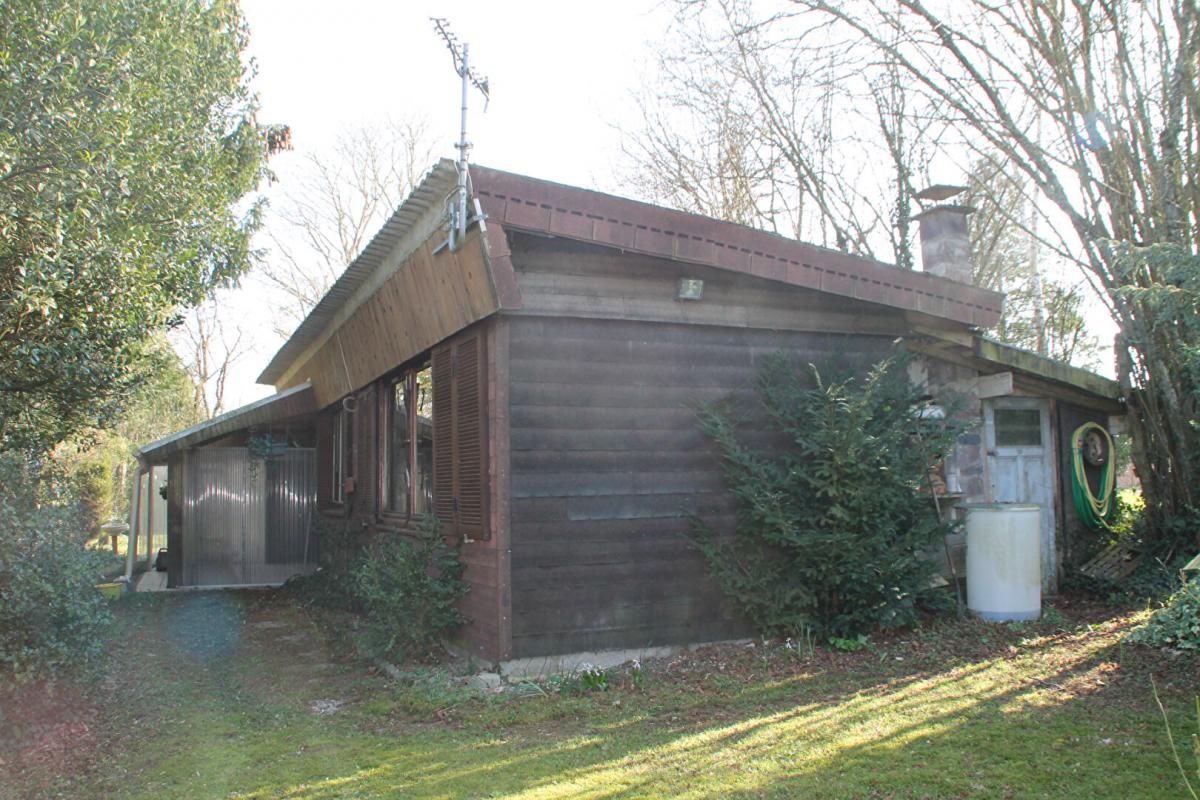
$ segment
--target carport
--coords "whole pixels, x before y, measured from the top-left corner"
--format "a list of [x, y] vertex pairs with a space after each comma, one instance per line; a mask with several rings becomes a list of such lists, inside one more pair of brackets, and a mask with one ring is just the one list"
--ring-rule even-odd
[[[314, 403], [310, 387], [306, 383], [255, 402], [144, 446], [138, 451], [139, 473], [135, 486], [157, 483], [151, 478], [165, 474], [165, 506], [168, 588], [278, 585], [292, 576], [312, 572], [318, 557], [311, 524], [316, 488], [313, 416]], [[158, 552], [153, 522], [156, 492], [138, 491], [131, 507], [127, 572], [131, 575], [139, 560], [151, 569]]]

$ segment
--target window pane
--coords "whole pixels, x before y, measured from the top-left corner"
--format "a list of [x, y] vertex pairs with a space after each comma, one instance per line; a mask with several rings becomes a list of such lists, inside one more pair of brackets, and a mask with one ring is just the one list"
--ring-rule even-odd
[[344, 440], [345, 412], [340, 408], [333, 414], [330, 456], [331, 460], [331, 500], [335, 503], [342, 503], [344, 499]]
[[1038, 446], [1042, 445], [1041, 434], [1041, 415], [1038, 409], [995, 409], [994, 414], [995, 436], [997, 446]]
[[415, 477], [416, 491], [414, 513], [419, 515], [432, 512], [433, 429], [432, 378], [431, 368], [427, 367], [416, 373], [416, 415], [417, 435]]
[[410, 443], [407, 380], [401, 380], [392, 386], [389, 408], [388, 428], [389, 432], [388, 451], [388, 478], [387, 509], [395, 513], [407, 514], [410, 479], [409, 459]]

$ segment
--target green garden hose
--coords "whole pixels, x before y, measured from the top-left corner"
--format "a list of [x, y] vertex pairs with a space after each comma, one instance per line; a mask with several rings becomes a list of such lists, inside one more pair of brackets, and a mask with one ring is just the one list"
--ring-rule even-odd
[[[1116, 514], [1117, 509], [1115, 489], [1116, 480], [1114, 443], [1108, 431], [1102, 426], [1094, 422], [1086, 422], [1072, 433], [1073, 468], [1072, 473], [1072, 487], [1075, 506], [1081, 520], [1092, 530], [1110, 530], [1110, 524]], [[1093, 493], [1087, 479], [1084, 462], [1084, 438], [1090, 430], [1097, 430], [1107, 443], [1107, 457], [1102, 466], [1099, 497]]]

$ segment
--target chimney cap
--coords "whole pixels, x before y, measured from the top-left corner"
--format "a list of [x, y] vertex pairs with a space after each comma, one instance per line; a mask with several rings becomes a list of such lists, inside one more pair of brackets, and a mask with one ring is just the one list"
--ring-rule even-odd
[[912, 216], [912, 220], [919, 221], [939, 214], [957, 214], [964, 217], [978, 210], [972, 206], [956, 204], [948, 204], [934, 206], [927, 208]]
[[966, 191], [968, 187], [948, 184], [935, 184], [920, 191], [915, 194], [915, 198], [919, 200], [926, 200], [936, 202], [940, 202], [951, 198]]

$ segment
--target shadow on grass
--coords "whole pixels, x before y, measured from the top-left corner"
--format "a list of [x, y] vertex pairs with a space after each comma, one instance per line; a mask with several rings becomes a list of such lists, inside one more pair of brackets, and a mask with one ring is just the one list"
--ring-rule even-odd
[[[650, 691], [592, 695], [567, 705], [563, 698], [530, 698], [511, 708], [480, 705], [461, 721], [462, 729], [433, 724], [394, 731], [373, 729], [360, 713], [321, 718], [289, 709], [262, 692], [262, 675], [247, 681], [229, 666], [196, 669], [178, 679], [179, 698], [159, 724], [158, 763], [143, 769], [139, 786], [112, 787], [127, 796], [231, 796], [260, 798], [429, 797], [597, 798], [670, 797], [1165, 797], [1181, 790], [1148, 689], [1112, 688], [1127, 654], [1103, 631], [1086, 628], [1039, 637], [974, 663], [938, 657], [916, 669], [894, 664], [884, 671], [852, 665], [744, 681], [729, 692], [708, 692], [700, 674]], [[230, 657], [247, 671], [270, 669], [288, 654], [253, 654], [241, 648]], [[186, 653], [186, 649], [152, 651], [160, 668]], [[152, 615], [163, 625], [181, 620], [168, 607]], [[566, 708], [580, 713], [576, 720], [559, 717]]]

